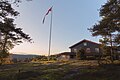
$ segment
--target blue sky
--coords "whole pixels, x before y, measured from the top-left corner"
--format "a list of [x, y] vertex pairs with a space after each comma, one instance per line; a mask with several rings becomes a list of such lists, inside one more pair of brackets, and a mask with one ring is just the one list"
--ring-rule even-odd
[[101, 6], [102, 5], [107, 1], [105, 0], [34, 0], [30, 2], [25, 1], [21, 3], [19, 7], [15, 7], [20, 13], [20, 14], [16, 19], [15, 23], [17, 24], [17, 27], [19, 27], [23, 28], [23, 31], [29, 34], [32, 38], [34, 42], [33, 44], [25, 42], [22, 44], [15, 46], [15, 48], [10, 51], [13, 53], [25, 53], [30, 54], [47, 55], [48, 53], [48, 44], [49, 30], [50, 18], [50, 14], [47, 16], [44, 24], [42, 24], [42, 20], [45, 14], [50, 7], [53, 6], [53, 20], [52, 39], [52, 43], [51, 54], [55, 54], [66, 51], [70, 51], [69, 48], [70, 46], [83, 39], [86, 39], [91, 40], [96, 42], [100, 41], [98, 37], [92, 37], [90, 32], [86, 29], [92, 27], [96, 22], [100, 20], [99, 14], [99, 10]]

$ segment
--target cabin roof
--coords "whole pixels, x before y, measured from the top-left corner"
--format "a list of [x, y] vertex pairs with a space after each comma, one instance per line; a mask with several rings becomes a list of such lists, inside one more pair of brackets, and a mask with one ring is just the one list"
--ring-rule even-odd
[[72, 52], [63, 52], [58, 55], [76, 55], [76, 53]]
[[99, 45], [101, 44], [88, 40], [85, 39], [69, 47], [70, 48], [72, 48], [84, 42], [88, 42]]

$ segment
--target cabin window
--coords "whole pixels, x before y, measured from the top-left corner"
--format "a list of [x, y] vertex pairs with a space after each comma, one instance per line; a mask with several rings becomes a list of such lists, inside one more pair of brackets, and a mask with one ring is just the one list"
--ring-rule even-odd
[[74, 52], [77, 52], [77, 49], [74, 49]]
[[95, 51], [98, 52], [99, 52], [99, 48], [95, 48]]
[[86, 41], [85, 43], [83, 43], [84, 46], [88, 46], [87, 45]]
[[89, 53], [91, 52], [90, 48], [86, 48], [86, 52]]
[[67, 55], [62, 55], [63, 58], [67, 57], [65, 56]]
[[120, 53], [120, 51], [116, 51], [119, 53]]

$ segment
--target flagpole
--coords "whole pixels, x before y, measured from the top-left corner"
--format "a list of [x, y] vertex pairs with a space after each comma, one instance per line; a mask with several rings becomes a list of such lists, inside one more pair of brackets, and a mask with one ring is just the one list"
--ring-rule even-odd
[[[53, 19], [52, 21], [53, 14], [53, 10], [51, 8], [51, 18], [50, 23], [50, 27], [49, 40], [49, 44], [48, 57], [48, 62], [50, 60], [51, 48], [51, 41], [52, 37], [51, 39], [52, 35], [52, 23]], [[53, 7], [52, 6], [52, 8], [53, 8]]]

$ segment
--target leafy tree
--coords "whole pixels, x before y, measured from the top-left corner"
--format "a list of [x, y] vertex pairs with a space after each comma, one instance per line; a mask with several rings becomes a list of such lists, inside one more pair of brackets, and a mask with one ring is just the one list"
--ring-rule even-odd
[[76, 57], [79, 61], [81, 59], [82, 60], [86, 58], [85, 54], [85, 50], [83, 48], [79, 50], [76, 54]]
[[[114, 39], [115, 40], [116, 38], [117, 40], [120, 35], [120, 0], [108, 0], [106, 4], [105, 2], [104, 6], [103, 4], [100, 10], [100, 15], [102, 18], [102, 20], [100, 21], [91, 28], [90, 27], [90, 31], [91, 31], [93, 36], [97, 36], [100, 35], [105, 37], [106, 36], [112, 36], [112, 33], [117, 34]], [[114, 41], [117, 42], [117, 41], [118, 40]], [[119, 40], [118, 41], [119, 43]]]
[[110, 47], [106, 46], [108, 45], [108, 38], [105, 38], [101, 39], [98, 41], [102, 43], [100, 47], [103, 53], [103, 56], [110, 55], [109, 52], [110, 54]]
[[21, 2], [21, 0], [0, 0], [0, 61], [2, 64], [3, 58], [6, 58], [9, 54], [9, 50], [11, 49], [16, 45], [23, 42], [23, 40], [25, 40], [29, 42], [31, 42], [31, 39], [28, 34], [24, 33], [21, 28], [17, 28], [16, 25], [15, 23], [14, 25], [14, 21], [15, 17], [17, 17], [19, 14], [19, 12], [15, 10], [12, 6], [13, 5], [19, 5], [17, 4]]
[[[97, 24], [93, 25], [93, 27], [89, 29], [92, 33], [93, 36], [99, 36], [99, 35], [103, 37], [103, 38], [107, 38], [108, 39], [105, 43], [105, 44], [110, 45], [111, 45], [111, 50], [110, 48], [111, 52], [111, 55], [110, 53], [111, 57], [111, 61], [112, 60], [113, 50], [112, 52], [113, 43], [117, 45], [115, 46], [120, 45], [119, 42], [120, 44], [120, 0], [107, 0], [107, 2], [103, 5], [102, 6], [100, 10], [100, 16], [102, 17], [101, 22], [100, 20]], [[113, 35], [114, 33], [114, 37]]]
[[79, 60], [80, 60], [80, 52], [78, 50], [76, 53], [76, 59]]

